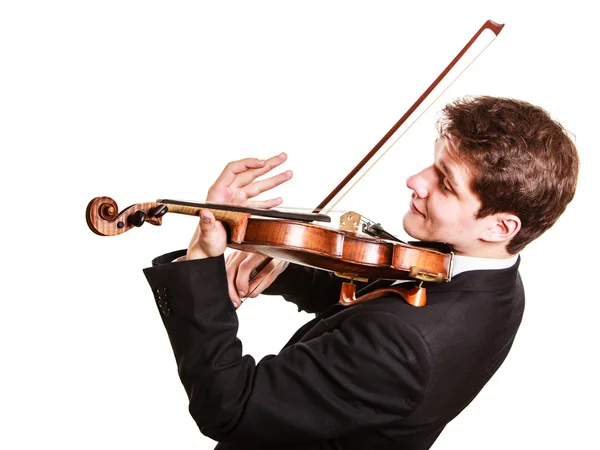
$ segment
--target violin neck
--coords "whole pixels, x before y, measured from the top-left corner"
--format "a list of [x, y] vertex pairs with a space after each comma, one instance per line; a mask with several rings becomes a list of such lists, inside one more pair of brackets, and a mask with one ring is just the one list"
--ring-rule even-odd
[[173, 213], [196, 216], [199, 216], [201, 210], [203, 209], [211, 211], [215, 217], [215, 219], [224, 223], [227, 225], [231, 233], [231, 237], [230, 238], [232, 242], [241, 243], [243, 240], [245, 234], [250, 213], [244, 212], [231, 211], [220, 209], [214, 209], [204, 206], [191, 206], [168, 203], [163, 204], [167, 204], [169, 213]]

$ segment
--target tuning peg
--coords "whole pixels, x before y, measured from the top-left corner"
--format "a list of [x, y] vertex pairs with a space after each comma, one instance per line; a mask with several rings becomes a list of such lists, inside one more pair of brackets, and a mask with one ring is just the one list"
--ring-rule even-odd
[[154, 207], [149, 210], [149, 216], [152, 218], [159, 218], [161, 217], [168, 212], [168, 208], [167, 205], [161, 204], [155, 207]]
[[129, 217], [129, 220], [131, 224], [137, 227], [141, 227], [144, 223], [146, 219], [146, 213], [141, 210], [137, 210], [133, 215]]

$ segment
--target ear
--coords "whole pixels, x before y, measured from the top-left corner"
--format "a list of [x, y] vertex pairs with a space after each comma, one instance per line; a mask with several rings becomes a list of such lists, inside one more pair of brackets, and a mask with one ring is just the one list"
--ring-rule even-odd
[[489, 217], [491, 224], [482, 234], [481, 239], [488, 242], [507, 242], [517, 234], [521, 227], [521, 221], [517, 215], [506, 213], [498, 213]]

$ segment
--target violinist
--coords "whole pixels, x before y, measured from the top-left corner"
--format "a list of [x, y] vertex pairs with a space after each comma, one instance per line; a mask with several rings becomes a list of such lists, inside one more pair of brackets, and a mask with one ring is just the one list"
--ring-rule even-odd
[[[456, 253], [450, 283], [424, 283], [427, 290], [427, 306], [417, 308], [392, 295], [345, 307], [338, 303], [341, 279], [329, 272], [273, 260], [254, 278], [250, 275], [265, 259], [260, 255], [237, 252], [224, 259], [227, 242], [225, 227], [207, 210], [202, 210], [200, 221], [188, 249], [157, 257], [144, 272], [153, 292], [176, 359], [179, 376], [189, 398], [189, 410], [202, 433], [219, 442], [218, 449], [429, 449], [447, 424], [472, 401], [504, 361], [514, 341], [524, 310], [524, 292], [518, 269], [521, 251], [555, 223], [575, 194], [579, 158], [569, 134], [542, 109], [522, 101], [492, 97], [466, 97], [445, 106], [438, 124], [439, 136], [433, 147], [433, 164], [408, 178], [406, 184], [411, 193], [403, 223], [406, 233], [418, 240], [447, 242]], [[249, 355], [243, 355], [237, 332], [236, 308], [249, 292], [280, 295], [316, 317], [295, 332], [279, 353], [256, 361]], [[291, 171], [262, 179], [286, 159], [284, 154], [264, 160], [250, 158], [229, 163], [208, 192], [207, 201], [246, 204], [264, 207], [278, 206], [282, 199], [257, 201], [255, 197], [291, 179]], [[378, 280], [362, 287], [358, 295], [395, 283], [389, 280]]]

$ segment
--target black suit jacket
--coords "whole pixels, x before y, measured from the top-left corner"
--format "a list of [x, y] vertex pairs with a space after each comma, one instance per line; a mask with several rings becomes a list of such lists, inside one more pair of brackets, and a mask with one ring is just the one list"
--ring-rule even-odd
[[[384, 298], [348, 307], [337, 304], [341, 280], [327, 272], [291, 265], [268, 291], [297, 304], [300, 310], [317, 313], [316, 318], [300, 328], [278, 354], [265, 357], [258, 363], [249, 355], [243, 356], [241, 343], [236, 336], [238, 325], [236, 312], [229, 298], [223, 257], [165, 264], [183, 253], [175, 252], [156, 259], [144, 272], [152, 289], [173, 349], [181, 381], [189, 397], [189, 411], [203, 434], [219, 442], [218, 449], [428, 449], [448, 422], [469, 404], [506, 358], [522, 318], [524, 295], [517, 264], [509, 269], [465, 272], [444, 284], [427, 283], [427, 306], [420, 308], [413, 307], [396, 297]], [[380, 282], [365, 288], [361, 294], [384, 283]]]

